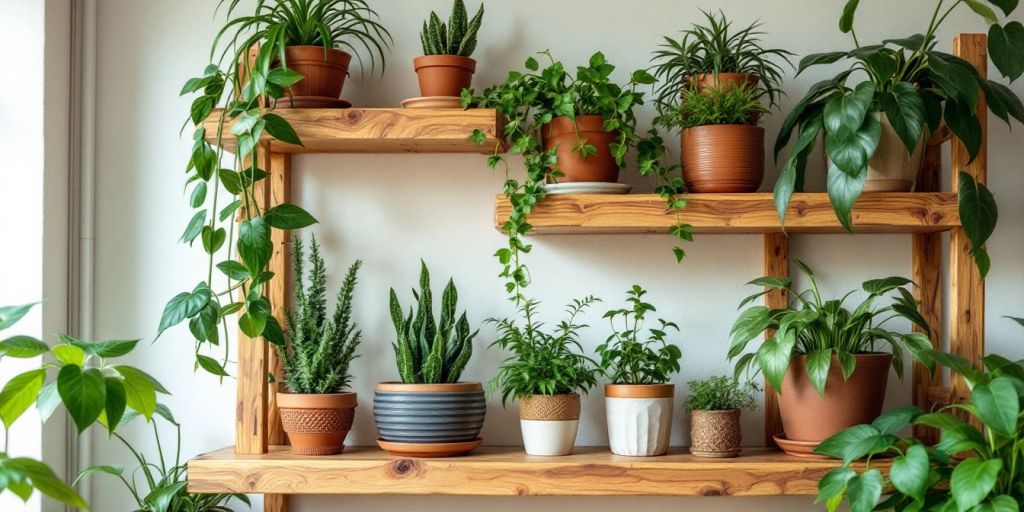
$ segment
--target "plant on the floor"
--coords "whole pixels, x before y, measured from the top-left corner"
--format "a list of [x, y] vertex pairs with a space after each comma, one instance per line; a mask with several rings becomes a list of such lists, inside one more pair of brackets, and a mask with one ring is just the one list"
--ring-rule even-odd
[[702, 75], [719, 75], [723, 73], [741, 73], [758, 79], [758, 97], [766, 95], [773, 107], [782, 94], [781, 89], [783, 70], [780, 62], [789, 63], [791, 52], [781, 49], [763, 47], [760, 38], [764, 33], [759, 30], [761, 23], [757, 22], [734, 31], [732, 24], [721, 11], [717, 14], [704, 11], [706, 26], [694, 25], [689, 29], [683, 31], [679, 40], [664, 36], [664, 42], [654, 54], [654, 74], [660, 83], [656, 90], [659, 108], [668, 107], [668, 111], [685, 102], [679, 96], [680, 92], [691, 86], [693, 81]]
[[601, 357], [600, 367], [613, 384], [629, 384], [634, 385], [667, 383], [672, 374], [679, 372], [682, 353], [678, 346], [668, 343], [666, 339], [669, 329], [679, 330], [677, 324], [660, 319], [658, 328], [650, 328], [645, 340], [642, 332], [647, 314], [656, 311], [653, 305], [644, 301], [643, 297], [647, 292], [638, 285], [634, 285], [627, 293], [628, 307], [608, 311], [603, 315], [610, 323], [612, 333], [603, 344], [599, 345], [596, 350]]
[[758, 386], [751, 381], [743, 383], [733, 378], [722, 376], [713, 376], [706, 379], [697, 380], [688, 382], [689, 393], [684, 406], [689, 411], [725, 411], [739, 409], [754, 409], [758, 405], [752, 393], [759, 390]]
[[[799, 291], [792, 288], [792, 280], [787, 277], [762, 277], [747, 283], [766, 289], [743, 300], [740, 308], [773, 290], [785, 290], [791, 298], [790, 306], [773, 310], [765, 306], [751, 306], [742, 312], [732, 327], [728, 356], [730, 360], [739, 357], [735, 367], [736, 379], [750, 369], [762, 371], [770, 385], [777, 391], [782, 392], [782, 381], [794, 355], [806, 355], [806, 368], [812, 384], [823, 395], [833, 357], [838, 359], [844, 377], [848, 379], [855, 371], [857, 354], [874, 353], [888, 345], [893, 355], [892, 366], [901, 379], [904, 371], [903, 346], [919, 361], [922, 351], [932, 347], [928, 337], [921, 333], [900, 333], [885, 329], [885, 323], [902, 317], [929, 333], [930, 328], [919, 312], [917, 302], [907, 287], [914, 283], [900, 276], [866, 281], [861, 287], [868, 296], [852, 310], [844, 306], [852, 291], [839, 300], [823, 300], [812, 271], [804, 262], [793, 260], [806, 277], [810, 286], [809, 290]], [[753, 352], [744, 353], [749, 343], [766, 331], [773, 331], [773, 335]], [[880, 300], [891, 295], [893, 300], [887, 305], [877, 304]]]
[[477, 34], [481, 25], [484, 12], [484, 5], [482, 4], [472, 19], [468, 19], [468, 14], [463, 0], [454, 0], [452, 11], [447, 24], [443, 23], [435, 12], [431, 11], [429, 22], [424, 21], [421, 33], [421, 42], [424, 55], [452, 55], [470, 57], [477, 46]]
[[[234, 15], [238, 0], [221, 0], [220, 6], [228, 5], [227, 20], [211, 47], [211, 62], [201, 76], [188, 80], [180, 94], [201, 93], [192, 103], [188, 122], [196, 126], [191, 156], [186, 167], [185, 183], [192, 186], [187, 200], [194, 212], [180, 239], [191, 246], [198, 241], [209, 258], [205, 277], [190, 290], [175, 295], [165, 306], [158, 329], [160, 333], [186, 320], [195, 341], [196, 367], [223, 378], [230, 355], [227, 316], [240, 312], [239, 329], [250, 338], [262, 337], [277, 346], [284, 343], [281, 326], [274, 317], [264, 287], [276, 276], [267, 270], [273, 252], [272, 231], [300, 230], [315, 223], [316, 219], [300, 207], [288, 203], [267, 207], [261, 194], [269, 165], [258, 145], [268, 137], [298, 146], [302, 144], [293, 128], [283, 117], [264, 107], [287, 95], [288, 88], [304, 78], [284, 63], [285, 47], [298, 44], [323, 45], [325, 52], [336, 45], [351, 49], [360, 60], [366, 57], [371, 65], [383, 60], [388, 34], [376, 19], [376, 14], [364, 0], [260, 0], [251, 14]], [[238, 145], [230, 166], [241, 170], [225, 168], [224, 144], [231, 138]], [[200, 353], [204, 349], [221, 346], [224, 355], [218, 360]], [[208, 127], [202, 124], [213, 113], [215, 122]], [[230, 195], [225, 200], [221, 188]]]
[[[819, 483], [818, 502], [826, 503], [830, 512], [838, 509], [844, 499], [853, 512], [880, 510], [991, 511], [1017, 511], [1024, 502], [1024, 444], [1020, 440], [1024, 427], [1024, 365], [992, 353], [983, 358], [985, 369], [978, 368], [962, 357], [928, 350], [926, 359], [933, 371], [936, 362], [960, 375], [971, 389], [971, 401], [947, 406], [938, 411], [927, 413], [915, 407], [902, 408], [885, 414], [870, 424], [857, 425], [841, 432], [818, 446], [816, 452], [842, 459], [844, 465], [827, 473]], [[930, 446], [913, 437], [901, 438], [896, 435], [911, 424], [938, 429], [942, 433], [938, 444]], [[883, 456], [892, 467], [884, 474], [871, 460]], [[855, 469], [852, 462], [866, 457], [863, 468]], [[888, 497], [880, 502], [884, 492]]]
[[[998, 7], [1008, 17], [1017, 8], [1017, 1], [938, 0], [925, 33], [862, 46], [853, 27], [858, 0], [848, 0], [838, 24], [841, 31], [853, 37], [854, 49], [809, 55], [801, 60], [799, 71], [818, 65], [853, 59], [836, 77], [814, 84], [786, 118], [775, 145], [776, 159], [795, 131], [798, 135], [775, 186], [775, 201], [780, 219], [784, 221], [786, 208], [794, 192], [803, 189], [806, 165], [820, 133], [825, 133], [825, 150], [830, 160], [827, 173], [829, 195], [837, 217], [847, 229], [852, 230], [851, 208], [864, 187], [868, 162], [877, 150], [881, 134], [879, 115], [884, 114], [909, 154], [913, 154], [929, 132], [936, 132], [943, 123], [966, 148], [972, 162], [982, 146], [982, 130], [975, 110], [983, 93], [991, 112], [1008, 123], [1011, 117], [1024, 123], [1024, 104], [1007, 86], [982, 78], [966, 60], [936, 50], [936, 32], [949, 15], [960, 7], [970, 8], [990, 24], [988, 53], [998, 70], [1012, 82], [1024, 74], [1024, 25], [1014, 20], [1000, 25], [995, 11], [988, 4]], [[958, 177], [960, 219], [971, 243], [972, 252], [983, 277], [991, 264], [983, 245], [993, 232], [997, 221], [997, 206], [989, 190], [963, 171]], [[863, 77], [852, 86], [846, 83], [856, 74]]]
[[458, 293], [453, 280], [449, 280], [442, 294], [440, 318], [435, 320], [432, 310], [433, 297], [430, 285], [429, 269], [422, 260], [419, 283], [420, 289], [411, 291], [417, 303], [415, 311], [410, 307], [408, 315], [403, 316], [403, 309], [394, 288], [390, 290], [390, 313], [396, 333], [396, 340], [393, 344], [399, 374], [403, 383], [412, 384], [457, 383], [473, 351], [472, 343], [479, 331], [471, 331], [465, 310], [456, 321]]
[[488, 322], [497, 326], [498, 339], [490, 344], [512, 353], [503, 362], [498, 373], [488, 385], [492, 391], [500, 389], [504, 406], [510, 398], [519, 399], [532, 395], [559, 395], [579, 392], [584, 394], [596, 384], [596, 378], [600, 371], [597, 363], [585, 355], [579, 340], [579, 331], [588, 326], [576, 323], [576, 316], [600, 299], [589, 296], [583, 299], [574, 300], [567, 308], [568, 319], [559, 324], [554, 331], [547, 332], [544, 323], [533, 320], [538, 303], [532, 300], [525, 300], [518, 307], [525, 323], [521, 326], [513, 319], [489, 319]]
[[294, 309], [288, 309], [286, 320], [288, 345], [276, 347], [283, 364], [283, 385], [291, 392], [301, 394], [330, 394], [345, 390], [351, 383], [350, 364], [357, 356], [355, 352], [361, 340], [361, 333], [352, 321], [352, 303], [354, 290], [357, 283], [357, 274], [362, 262], [358, 259], [349, 268], [345, 279], [339, 290], [333, 315], [328, 316], [326, 293], [326, 266], [316, 238], [312, 238], [308, 260], [311, 268], [307, 274], [304, 264], [305, 252], [302, 240], [296, 237], [293, 246], [294, 254], [293, 263], [296, 280], [294, 288]]
[[657, 120], [658, 125], [671, 130], [685, 129], [699, 126], [716, 125], [751, 125], [756, 124], [761, 115], [768, 111], [760, 103], [761, 92], [754, 86], [747, 83], [743, 83], [735, 87], [711, 87], [701, 90], [692, 85], [684, 87], [681, 91], [682, 102], [674, 109], [662, 111]]
[[[663, 176], [669, 172], [660, 162], [665, 152], [660, 137], [641, 137], [636, 134], [635, 109], [644, 103], [644, 93], [638, 90], [640, 86], [654, 84], [654, 77], [645, 70], [634, 71], [626, 85], [615, 84], [610, 77], [615, 68], [600, 52], [593, 54], [587, 65], [577, 67], [575, 76], [569, 73], [563, 63], [554, 59], [549, 51], [539, 53], [549, 64], [543, 69], [536, 58], [530, 56], [525, 63], [526, 72], [511, 71], [504, 83], [487, 88], [479, 97], [468, 90], [463, 92], [462, 103], [464, 107], [474, 106], [494, 108], [506, 119], [503, 135], [510, 142], [509, 153], [522, 155], [527, 177], [521, 181], [511, 177], [512, 169], [505, 157], [502, 144], [498, 142], [488, 160], [488, 166], [493, 169], [502, 164], [505, 174], [503, 193], [510, 201], [512, 210], [502, 228], [508, 235], [507, 246], [497, 251], [496, 255], [503, 268], [499, 276], [506, 280], [506, 290], [517, 305], [526, 299], [523, 293], [530, 281], [529, 271], [520, 258], [521, 254], [529, 253], [532, 247], [522, 238], [532, 230], [526, 217], [535, 205], [545, 197], [544, 184], [549, 177], [557, 179], [561, 173], [554, 170], [558, 163], [556, 150], [544, 148], [541, 142], [541, 129], [560, 115], [575, 120], [577, 116], [596, 115], [603, 117], [605, 130], [618, 132], [618, 139], [610, 148], [616, 163], [621, 166], [631, 146], [636, 146], [638, 166], [643, 175]], [[582, 156], [593, 155], [597, 149], [584, 141], [572, 149]], [[481, 130], [475, 130], [468, 140], [482, 145], [487, 137]], [[689, 229], [679, 228], [680, 236], [688, 237]]]

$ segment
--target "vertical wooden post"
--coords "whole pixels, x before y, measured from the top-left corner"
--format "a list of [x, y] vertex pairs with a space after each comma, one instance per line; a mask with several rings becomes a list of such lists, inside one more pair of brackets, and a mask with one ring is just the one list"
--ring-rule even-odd
[[[962, 228], [956, 228], [950, 234], [950, 351], [978, 363], [984, 354], [984, 283], [973, 260], [970, 242]], [[982, 134], [981, 149], [974, 161], [969, 163], [970, 158], [963, 145], [954, 138], [951, 155], [953, 190], [958, 190], [959, 172], [963, 171], [983, 185], [987, 179], [987, 105], [983, 95], [977, 106], [978, 117], [981, 124]], [[987, 76], [987, 37], [982, 34], [960, 34], [954, 39], [953, 54], [972, 64], [983, 79]], [[969, 399], [969, 389], [959, 376], [953, 376], [951, 401], [957, 402]]]
[[[787, 235], [783, 233], [769, 233], [764, 235], [764, 275], [768, 276], [789, 277], [789, 240]], [[779, 411], [777, 394], [766, 381], [765, 386], [764, 412], [765, 416], [765, 446], [775, 446], [774, 436], [783, 432], [783, 428]], [[770, 308], [787, 308], [789, 298], [788, 293], [782, 290], [773, 290], [765, 296], [765, 305]], [[766, 339], [774, 334], [766, 333]]]

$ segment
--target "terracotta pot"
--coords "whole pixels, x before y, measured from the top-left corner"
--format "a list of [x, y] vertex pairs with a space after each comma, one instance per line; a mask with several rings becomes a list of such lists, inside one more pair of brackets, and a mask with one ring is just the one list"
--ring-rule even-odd
[[353, 423], [354, 411], [357, 406], [357, 395], [350, 392], [330, 394], [298, 394], [279, 392], [276, 395], [283, 427], [289, 438], [292, 453], [300, 455], [331, 455], [343, 452], [345, 439]]
[[408, 384], [396, 382], [378, 383], [374, 398], [374, 418], [380, 434], [378, 442], [386, 451], [397, 446], [396, 451], [405, 454], [416, 453], [418, 457], [447, 456], [466, 453], [480, 444], [479, 435], [486, 413], [486, 404], [482, 384], [475, 382], [440, 384]]
[[784, 377], [779, 398], [780, 413], [787, 440], [807, 442], [820, 442], [849, 427], [871, 422], [881, 414], [887, 383], [892, 354], [856, 354], [856, 367], [849, 380], [845, 380], [838, 359], [833, 357], [825, 385], [824, 396], [820, 395], [812, 384], [806, 369], [806, 356], [794, 356]]
[[629, 385], [619, 384], [606, 384], [605, 390], [606, 415], [610, 450], [615, 454], [627, 456], [653, 456], [664, 455], [668, 451], [672, 424], [674, 389], [674, 384]]
[[[303, 75], [303, 79], [290, 87], [291, 94], [296, 100], [293, 107], [301, 107], [301, 99], [308, 98], [336, 101], [340, 98], [350, 62], [352, 57], [348, 53], [338, 49], [328, 49], [326, 56], [322, 46], [303, 46], [286, 46], [285, 55], [288, 68]], [[287, 96], [280, 101], [287, 103], [290, 100]]]
[[[602, 182], [617, 183], [619, 174], [619, 167], [611, 153], [610, 145], [617, 140], [619, 133], [615, 131], [610, 132], [603, 129], [604, 120], [601, 116], [585, 115], [576, 117], [576, 125], [567, 117], [556, 117], [548, 124], [542, 127], [542, 139], [546, 150], [555, 149], [558, 159], [557, 168], [565, 175], [557, 179], [559, 183], [572, 182]], [[597, 154], [585, 158], [572, 149], [578, 147], [580, 138], [596, 148]]]
[[702, 91], [709, 88], [716, 87], [720, 87], [726, 92], [730, 91], [742, 83], [746, 83], [753, 86], [757, 85], [759, 80], [758, 77], [744, 73], [718, 73], [717, 75], [713, 73], [703, 73], [692, 77], [689, 81], [696, 84], [698, 91]]
[[764, 129], [758, 126], [748, 125], [708, 125], [684, 129], [681, 134], [683, 176], [689, 193], [740, 193], [757, 192], [764, 177]]
[[922, 164], [923, 154], [926, 143], [927, 130], [923, 131], [913, 154], [909, 154], [905, 146], [894, 130], [883, 112], [879, 117], [881, 128], [881, 135], [878, 147], [868, 163], [868, 172], [863, 192], [909, 192], [913, 189]]
[[729, 458], [738, 456], [741, 451], [742, 435], [740, 422], [741, 412], [738, 408], [733, 410], [705, 411], [695, 410], [691, 412], [691, 452], [694, 456], [717, 458]]
[[581, 409], [580, 395], [574, 393], [558, 395], [532, 395], [519, 400], [520, 421], [526, 454], [541, 456], [559, 456], [571, 454], [577, 434]]
[[476, 68], [476, 61], [472, 58], [450, 55], [429, 55], [414, 58], [414, 68], [417, 74], [421, 96], [428, 97], [446, 96], [451, 97], [459, 97], [463, 89], [469, 88]]

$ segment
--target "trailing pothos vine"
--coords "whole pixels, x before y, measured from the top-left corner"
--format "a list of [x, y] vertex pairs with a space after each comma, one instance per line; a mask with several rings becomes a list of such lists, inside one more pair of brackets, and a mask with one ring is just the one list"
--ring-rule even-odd
[[[546, 196], [544, 183], [561, 178], [556, 149], [545, 149], [541, 137], [542, 128], [557, 117], [567, 117], [573, 120], [582, 115], [598, 115], [604, 118], [603, 129], [617, 133], [617, 140], [608, 148], [620, 168], [629, 150], [635, 147], [640, 174], [658, 177], [658, 191], [677, 212], [685, 206], [685, 200], [676, 196], [683, 190], [682, 179], [669, 177], [677, 168], [664, 165], [666, 151], [662, 140], [654, 130], [643, 136], [636, 134], [635, 108], [644, 104], [644, 94], [638, 88], [655, 83], [654, 77], [645, 70], [634, 71], [625, 87], [614, 83], [610, 77], [615, 68], [600, 51], [591, 56], [587, 65], [577, 67], [575, 76], [569, 73], [563, 63], [555, 60], [548, 50], [537, 54], [549, 62], [543, 69], [535, 56], [525, 60], [526, 72], [511, 71], [504, 83], [487, 88], [479, 95], [464, 89], [462, 96], [463, 107], [473, 106], [495, 108], [506, 121], [503, 132], [510, 153], [522, 155], [527, 176], [521, 181], [512, 177], [512, 168], [503, 153], [504, 145], [500, 142], [495, 144], [494, 153], [488, 157], [488, 164], [493, 170], [502, 164], [505, 174], [503, 193], [513, 208], [502, 227], [508, 236], [508, 244], [494, 253], [503, 267], [499, 277], [506, 279], [505, 288], [511, 299], [518, 304], [525, 300], [524, 289], [530, 284], [530, 274], [521, 257], [533, 248], [522, 238], [532, 230], [527, 218], [533, 207]], [[597, 149], [581, 137], [573, 150], [585, 158], [596, 153]], [[691, 240], [690, 228], [679, 223], [671, 232], [681, 239]], [[476, 129], [468, 139], [482, 146], [487, 139], [484, 132]], [[681, 260], [686, 252], [676, 246], [677, 257]]]

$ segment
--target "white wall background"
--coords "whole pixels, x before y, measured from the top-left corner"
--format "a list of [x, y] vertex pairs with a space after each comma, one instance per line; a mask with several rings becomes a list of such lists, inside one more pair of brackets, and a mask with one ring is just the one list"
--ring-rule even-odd
[[[98, 0], [97, 202], [95, 334], [100, 337], [153, 335], [166, 299], [194, 285], [206, 269], [200, 252], [175, 243], [190, 215], [183, 191], [183, 173], [191, 142], [178, 133], [191, 99], [176, 96], [184, 80], [199, 73], [207, 62], [208, 45], [220, 23], [211, 0]], [[375, 434], [369, 402], [375, 381], [395, 379], [390, 346], [392, 334], [385, 305], [389, 286], [404, 290], [415, 283], [419, 257], [427, 260], [436, 282], [453, 275], [472, 321], [511, 314], [492, 254], [503, 242], [493, 227], [493, 200], [502, 180], [478, 155], [314, 155], [295, 157], [295, 198], [322, 221], [313, 231], [323, 243], [335, 286], [349, 263], [358, 257], [365, 261], [357, 294], [356, 317], [366, 337], [355, 371], [355, 389], [362, 398], [351, 443], [370, 444]], [[543, 300], [546, 320], [559, 322], [562, 305], [572, 298], [594, 293], [607, 301], [587, 318], [592, 324], [585, 341], [592, 348], [608, 335], [599, 314], [622, 301], [623, 292], [633, 283], [645, 285], [663, 317], [679, 322], [683, 332], [673, 338], [684, 350], [684, 372], [675, 379], [680, 400], [687, 381], [730, 370], [723, 356], [738, 301], [750, 292], [742, 283], [761, 274], [763, 240], [758, 236], [699, 236], [685, 265], [675, 265], [668, 236], [538, 237], [527, 260], [535, 278], [529, 293]], [[622, 73], [645, 65], [663, 33], [671, 35], [701, 18], [699, 9], [723, 9], [740, 24], [763, 19], [767, 43], [803, 54], [847, 47], [851, 43], [835, 28], [842, 0], [645, 1], [585, 0], [490, 2], [478, 50], [478, 87], [500, 81], [532, 52], [549, 48], [569, 66], [583, 62], [594, 50], [602, 50]], [[998, 119], [991, 122], [990, 180], [1001, 207], [1001, 224], [990, 245], [994, 263], [987, 291], [988, 348], [1015, 357], [1024, 357], [1024, 333], [1001, 316], [1024, 313], [1022, 253], [1024, 249], [1024, 174], [1018, 171], [1024, 155], [1020, 126], [1012, 133]], [[184, 452], [189, 455], [232, 444], [235, 386], [192, 371], [191, 340], [182, 328], [137, 352], [134, 363], [152, 372], [175, 393], [166, 401], [185, 426]], [[792, 254], [813, 264], [830, 294], [840, 293], [869, 278], [910, 273], [909, 236], [855, 236], [793, 237]], [[448, 11], [448, 0], [393, 0], [373, 2], [397, 41], [383, 79], [354, 74], [343, 95], [359, 106], [393, 106], [418, 92], [410, 60], [419, 53], [417, 30], [430, 9]], [[810, 508], [809, 499], [537, 499], [527, 501], [535, 511], [561, 510], [567, 506], [600, 511], [638, 505], [650, 510], [789, 510]], [[357, 497], [307, 497], [293, 499], [294, 511], [330, 511], [342, 506], [378, 510], [521, 509], [523, 499]], [[924, 31], [932, 1], [903, 0], [883, 5], [872, 1], [863, 6], [856, 25], [862, 42]], [[491, 444], [519, 444], [517, 415], [492, 398], [483, 437]], [[580, 445], [605, 443], [600, 392], [585, 399]], [[481, 348], [465, 374], [470, 379], [489, 380], [503, 355], [481, 349], [493, 339], [493, 329], [482, 328]], [[109, 480], [94, 481], [95, 510], [127, 509], [127, 495]], [[956, 32], [984, 31], [984, 24], [963, 13], [950, 18], [939, 38], [945, 45]], [[827, 71], [819, 69], [786, 83], [786, 109]], [[126, 461], [125, 454], [98, 433], [93, 440], [94, 462]], [[744, 420], [746, 444], [762, 444], [762, 417], [754, 412]], [[892, 381], [887, 407], [909, 403], [909, 383]], [[128, 431], [133, 441], [151, 447], [149, 432]], [[683, 418], [677, 418], [673, 444], [684, 443]], [[767, 119], [768, 137], [773, 140], [782, 116]], [[649, 190], [630, 170], [623, 179]], [[765, 191], [775, 179], [770, 165]]]

